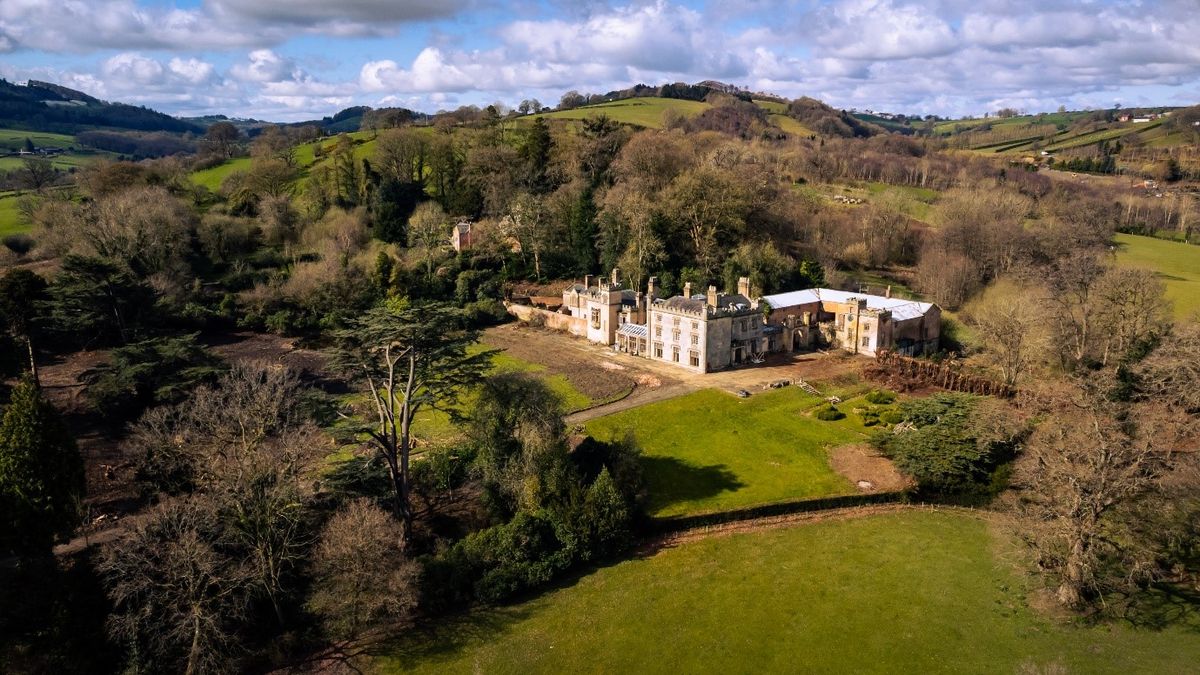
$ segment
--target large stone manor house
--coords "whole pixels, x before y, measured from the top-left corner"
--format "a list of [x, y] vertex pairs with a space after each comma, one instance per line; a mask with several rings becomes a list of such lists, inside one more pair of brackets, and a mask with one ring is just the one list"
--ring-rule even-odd
[[820, 288], [800, 290], [759, 297], [752, 294], [748, 277], [739, 279], [737, 294], [720, 293], [714, 285], [695, 295], [690, 283], [685, 284], [682, 295], [661, 298], [656, 277], [650, 278], [645, 292], [623, 286], [617, 269], [607, 278], [590, 276], [564, 289], [558, 314], [566, 320], [551, 325], [586, 337], [591, 342], [610, 346], [619, 351], [669, 363], [697, 372], [709, 372], [741, 364], [761, 362], [769, 353], [835, 348], [870, 356], [887, 349], [911, 356], [936, 350], [940, 335], [940, 309], [935, 304], [896, 298]]

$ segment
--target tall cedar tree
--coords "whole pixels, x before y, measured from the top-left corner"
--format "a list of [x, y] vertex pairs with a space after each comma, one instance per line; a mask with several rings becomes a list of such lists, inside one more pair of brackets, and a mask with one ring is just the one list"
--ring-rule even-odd
[[79, 501], [84, 493], [84, 467], [76, 445], [59, 415], [31, 379], [17, 384], [0, 426], [0, 548], [29, 553], [48, 551], [56, 538], [69, 535], [78, 523]]
[[375, 420], [363, 428], [387, 462], [394, 495], [394, 514], [402, 520], [404, 541], [411, 540], [412, 526], [410, 455], [412, 444], [412, 420], [424, 409], [441, 409], [454, 416], [453, 406], [464, 389], [479, 382], [490, 367], [492, 351], [468, 354], [468, 347], [477, 341], [478, 331], [464, 327], [460, 310], [444, 303], [414, 303], [404, 299], [393, 299], [376, 306], [351, 322], [350, 327], [335, 334], [338, 345], [334, 353], [334, 366], [361, 380], [370, 395], [375, 411]]
[[36, 385], [38, 377], [34, 340], [35, 322], [39, 313], [38, 305], [46, 298], [47, 282], [40, 276], [26, 269], [12, 269], [0, 278], [0, 315], [14, 335], [23, 339], [27, 350], [31, 375]]

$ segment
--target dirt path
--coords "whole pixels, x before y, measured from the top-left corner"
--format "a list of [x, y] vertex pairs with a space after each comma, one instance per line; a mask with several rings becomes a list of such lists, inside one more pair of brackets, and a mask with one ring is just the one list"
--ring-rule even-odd
[[671, 399], [697, 390], [696, 386], [686, 383], [674, 383], [669, 385], [653, 387], [636, 386], [630, 395], [615, 402], [580, 411], [566, 416], [565, 420], [568, 426], [579, 424], [598, 418], [650, 403]]

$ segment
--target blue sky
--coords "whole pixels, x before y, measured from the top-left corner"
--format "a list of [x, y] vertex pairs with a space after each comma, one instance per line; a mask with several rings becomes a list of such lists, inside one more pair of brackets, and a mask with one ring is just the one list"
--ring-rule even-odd
[[1031, 111], [1121, 105], [1188, 105], [1200, 101], [1200, 0], [662, 0], [0, 0], [0, 76], [15, 81], [50, 79], [106, 99], [147, 105], [174, 114], [224, 114], [284, 121], [319, 117], [350, 105], [399, 105], [427, 111], [500, 101], [512, 106], [529, 97], [553, 104], [564, 91], [602, 92], [635, 84], [716, 79], [790, 97], [809, 95], [839, 107], [961, 116], [1010, 106]]

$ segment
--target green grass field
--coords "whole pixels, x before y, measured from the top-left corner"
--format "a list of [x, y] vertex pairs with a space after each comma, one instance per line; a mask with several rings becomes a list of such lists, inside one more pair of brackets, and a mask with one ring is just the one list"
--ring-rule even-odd
[[[649, 128], [662, 128], [662, 114], [669, 109], [673, 109], [688, 117], [696, 115], [710, 107], [707, 103], [692, 101], [654, 97], [645, 97], [616, 101], [537, 115], [548, 119], [581, 120], [594, 115], [603, 114], [618, 122]], [[520, 119], [531, 119], [536, 116], [531, 115]]]
[[26, 137], [37, 147], [46, 147], [65, 148], [76, 145], [75, 137], [69, 135], [13, 129], [0, 129], [0, 150], [17, 150], [23, 147]]
[[1119, 247], [1117, 255], [1118, 263], [1125, 266], [1146, 268], [1155, 271], [1165, 283], [1167, 298], [1173, 303], [1176, 320], [1196, 319], [1200, 310], [1200, 246], [1142, 236], [1118, 234], [1116, 240]]
[[228, 160], [216, 166], [192, 173], [192, 180], [195, 184], [206, 188], [214, 192], [218, 191], [223, 181], [230, 175], [238, 171], [245, 171], [249, 169], [251, 164], [251, 157], [240, 157]]
[[599, 569], [522, 604], [474, 612], [433, 629], [414, 632], [369, 667], [382, 673], [694, 673], [698, 672], [879, 673], [1192, 673], [1200, 657], [1200, 635], [1195, 628], [1137, 629], [1124, 624], [1089, 627], [1061, 623], [1036, 615], [1027, 607], [1027, 581], [1013, 565], [1015, 546], [983, 521], [966, 513], [911, 510], [847, 520], [830, 520], [786, 528], [703, 539]]
[[855, 492], [849, 482], [830, 468], [827, 448], [863, 440], [867, 431], [851, 411], [855, 404], [847, 401], [838, 407], [848, 414], [844, 420], [828, 422], [815, 419], [806, 413], [823, 401], [795, 387], [785, 387], [741, 399], [720, 390], [705, 390], [592, 420], [587, 425], [588, 433], [602, 440], [633, 433], [641, 445], [649, 496], [648, 511], [655, 516], [672, 516], [725, 510], [793, 499], [811, 498]]
[[[503, 352], [497, 352], [492, 358], [495, 372], [523, 372], [537, 375], [562, 399], [565, 412], [569, 412], [582, 409], [598, 403], [576, 388], [565, 375], [546, 373], [547, 368], [543, 365], [523, 360]], [[413, 428], [414, 434], [423, 441], [435, 443], [444, 443], [458, 438], [460, 431], [453, 423], [447, 413], [435, 410], [426, 410], [414, 417]], [[460, 406], [468, 411], [471, 406], [471, 394], [467, 394], [460, 402]], [[486, 345], [477, 345], [471, 352], [476, 353], [488, 348]]]
[[0, 237], [26, 232], [29, 228], [24, 222], [22, 216], [17, 208], [18, 204], [18, 197], [11, 195], [0, 197]]

